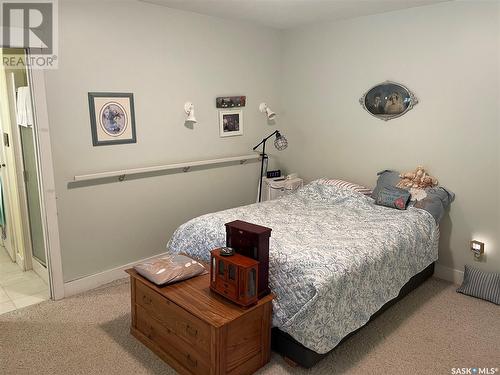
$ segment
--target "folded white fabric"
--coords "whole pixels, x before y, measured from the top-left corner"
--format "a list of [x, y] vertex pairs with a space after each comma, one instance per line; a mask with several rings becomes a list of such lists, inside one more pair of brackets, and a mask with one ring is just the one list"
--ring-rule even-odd
[[16, 114], [17, 124], [23, 126], [27, 127], [29, 126], [33, 126], [33, 114], [31, 102], [31, 97], [29, 87], [19, 87], [17, 91]]
[[134, 266], [134, 268], [138, 273], [157, 285], [164, 285], [184, 280], [207, 273], [205, 267], [200, 263], [184, 255], [165, 255]]

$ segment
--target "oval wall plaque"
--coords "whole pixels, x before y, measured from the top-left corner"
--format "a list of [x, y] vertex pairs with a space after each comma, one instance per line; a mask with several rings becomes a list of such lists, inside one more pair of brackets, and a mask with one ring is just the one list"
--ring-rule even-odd
[[387, 121], [394, 118], [400, 117], [410, 110], [418, 103], [418, 99], [416, 97], [408, 88], [401, 84], [390, 81], [386, 81], [373, 87], [362, 96], [359, 101], [362, 106], [366, 110], [372, 115], [382, 120]]

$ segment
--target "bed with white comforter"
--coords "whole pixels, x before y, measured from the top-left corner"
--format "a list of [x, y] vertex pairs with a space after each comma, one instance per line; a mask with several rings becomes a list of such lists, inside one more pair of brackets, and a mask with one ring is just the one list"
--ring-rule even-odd
[[312, 182], [296, 193], [276, 200], [231, 209], [201, 216], [189, 221], [178, 228], [167, 245], [170, 252], [186, 254], [208, 262], [211, 249], [225, 245], [225, 223], [235, 220], [242, 220], [272, 228], [270, 243], [270, 261], [269, 270], [270, 286], [276, 297], [273, 303], [273, 325], [286, 332], [309, 349], [321, 354], [333, 349], [346, 335], [365, 324], [380, 307], [398, 295], [400, 289], [410, 278], [437, 260], [439, 232], [433, 217], [426, 211], [411, 207], [404, 211], [374, 205], [373, 199], [348, 189]]

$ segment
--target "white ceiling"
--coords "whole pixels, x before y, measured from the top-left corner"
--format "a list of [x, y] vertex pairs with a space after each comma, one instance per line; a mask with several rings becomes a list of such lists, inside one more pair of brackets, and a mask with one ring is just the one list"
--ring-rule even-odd
[[319, 21], [330, 21], [357, 17], [387, 12], [437, 3], [450, 0], [140, 0], [142, 1], [182, 10], [223, 18], [244, 20], [259, 23], [273, 28], [282, 29], [291, 28]]

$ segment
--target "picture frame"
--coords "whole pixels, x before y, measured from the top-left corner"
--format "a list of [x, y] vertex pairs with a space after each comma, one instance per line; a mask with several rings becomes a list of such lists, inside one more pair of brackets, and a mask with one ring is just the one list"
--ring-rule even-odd
[[98, 146], [118, 144], [136, 143], [136, 131], [135, 122], [134, 99], [132, 93], [89, 92], [88, 95], [92, 140], [93, 146]]
[[360, 103], [365, 110], [373, 116], [382, 120], [387, 121], [404, 115], [418, 103], [418, 100], [414, 93], [410, 91], [407, 87], [399, 83], [387, 80], [370, 88], [359, 100]]
[[232, 96], [228, 97], [217, 97], [216, 100], [216, 108], [227, 108], [244, 107], [246, 104], [246, 96]]
[[220, 110], [219, 113], [219, 133], [220, 137], [227, 137], [243, 135], [243, 110]]

